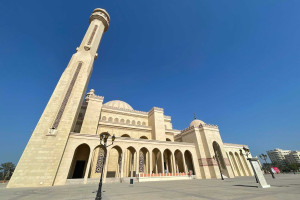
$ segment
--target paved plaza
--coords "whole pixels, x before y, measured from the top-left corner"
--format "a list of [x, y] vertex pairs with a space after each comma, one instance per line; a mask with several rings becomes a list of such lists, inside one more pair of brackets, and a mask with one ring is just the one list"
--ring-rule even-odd
[[[120, 183], [104, 184], [104, 200], [119, 200], [123, 199], [138, 200], [181, 199], [193, 200], [196, 199], [229, 199], [244, 200], [248, 199], [255, 200], [280, 200], [296, 200], [300, 199], [300, 174], [282, 174], [275, 177], [277, 178], [273, 180], [269, 175], [265, 175], [268, 182], [273, 187], [266, 189], [259, 188], [258, 189], [253, 177], [242, 177], [233, 179], [219, 180], [214, 179], [210, 180], [173, 181], [163, 182], [155, 182], [135, 183], [133, 187], [126, 183]], [[67, 199], [79, 200], [86, 199], [94, 199], [96, 194], [97, 184], [77, 185], [70, 185], [40, 188], [29, 188], [9, 189], [5, 188], [6, 184], [1, 184], [0, 189], [0, 200], [11, 200], [16, 199], [20, 200], [47, 199], [56, 199], [54, 200]]]

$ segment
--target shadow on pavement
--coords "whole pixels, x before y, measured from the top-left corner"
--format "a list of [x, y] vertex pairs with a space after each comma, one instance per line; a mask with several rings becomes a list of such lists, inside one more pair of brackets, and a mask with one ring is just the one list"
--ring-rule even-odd
[[259, 186], [247, 185], [232, 185], [234, 186], [247, 187], [253, 187], [257, 188]]

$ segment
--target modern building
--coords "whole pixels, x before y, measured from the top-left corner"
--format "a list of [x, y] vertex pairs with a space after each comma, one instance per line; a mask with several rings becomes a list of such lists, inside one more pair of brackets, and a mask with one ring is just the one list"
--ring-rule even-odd
[[287, 155], [285, 155], [286, 162], [289, 164], [300, 164], [300, 151], [293, 151], [291, 152]]
[[285, 150], [277, 148], [276, 149], [267, 151], [267, 153], [269, 157], [272, 162], [273, 163], [277, 163], [282, 166], [286, 166], [285, 156], [291, 153], [291, 151], [289, 150]]
[[[97, 50], [103, 34], [109, 28], [110, 18], [107, 12], [102, 9], [95, 9], [90, 18], [90, 24], [81, 44], [77, 49], [60, 79], [21, 157], [14, 173], [7, 187], [35, 187], [94, 182], [98, 182], [103, 168], [104, 181], [109, 182], [115, 181], [120, 182], [125, 181], [132, 177], [139, 181], [151, 181], [189, 179], [193, 178], [204, 179], [221, 178], [221, 174], [226, 177], [231, 178], [239, 176], [252, 176], [253, 172], [243, 149], [247, 145], [224, 143], [221, 137], [218, 126], [208, 124], [195, 118], [184, 130], [177, 130], [173, 129], [171, 117], [165, 114], [164, 108], [153, 107], [150, 111], [138, 111], [124, 101], [116, 100], [104, 103], [104, 97], [95, 94], [93, 89], [86, 94], [87, 87], [93, 67], [93, 63], [97, 56]], [[115, 142], [106, 149], [99, 142], [99, 135], [102, 133], [116, 136]], [[107, 155], [105, 165], [103, 166], [105, 151]], [[111, 144], [111, 137], [107, 140]]]

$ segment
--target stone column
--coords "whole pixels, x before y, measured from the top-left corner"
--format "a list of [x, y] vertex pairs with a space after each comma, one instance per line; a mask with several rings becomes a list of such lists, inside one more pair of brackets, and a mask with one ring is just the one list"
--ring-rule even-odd
[[137, 175], [138, 173], [139, 175], [139, 164], [140, 154], [139, 156], [140, 152], [139, 151], [141, 150], [137, 149], [136, 152], [137, 156], [136, 157], [136, 161], [135, 166], [136, 164], [136, 177]]
[[111, 148], [109, 148], [111, 147], [107, 148], [107, 154], [106, 158], [105, 165], [103, 172], [103, 183], [107, 182], [106, 181], [107, 173], [108, 164], [110, 153]]
[[164, 171], [164, 157], [162, 151], [161, 153], [161, 164], [162, 174], [166, 173]]
[[151, 139], [153, 139], [161, 141], [166, 141], [165, 130], [164, 114], [164, 110], [161, 108], [153, 107], [148, 113], [149, 126], [150, 126], [152, 130], [152, 134]]
[[153, 159], [152, 156], [152, 151], [149, 151], [149, 174], [152, 174], [153, 169], [153, 165], [152, 160]]
[[87, 107], [84, 116], [82, 126], [81, 125], [80, 133], [91, 134], [98, 134], [96, 133], [99, 123], [101, 110], [104, 97], [95, 95], [94, 91], [92, 88], [89, 93], [87, 95], [85, 99], [86, 104], [87, 102]]
[[123, 178], [124, 176], [124, 171], [125, 157], [125, 152], [122, 148], [122, 152], [121, 165], [121, 171], [120, 178]]
[[134, 157], [134, 154], [131, 153], [131, 150], [130, 153], [128, 153], [129, 162], [128, 163], [129, 166], [128, 166], [130, 177], [134, 176], [133, 175], [133, 172], [132, 165]]
[[184, 154], [182, 152], [183, 162], [184, 172], [187, 173], [187, 168]]
[[177, 173], [176, 168], [175, 157], [173, 151], [172, 153], [172, 162], [173, 160], [172, 164], [173, 168], [173, 173], [177, 174], [175, 173]]
[[145, 173], [149, 174], [150, 167], [149, 164], [150, 166], [149, 158], [150, 160], [149, 156], [150, 156], [149, 152], [146, 152], [146, 156], [145, 154], [146, 160], [146, 169]]
[[130, 164], [129, 166], [130, 160], [129, 162], [130, 158], [129, 153], [127, 149], [125, 151], [124, 166], [124, 170], [125, 176], [123, 177], [128, 177], [130, 170], [129, 172], [129, 168]]
[[90, 152], [89, 157], [85, 172], [84, 179], [84, 184], [88, 183], [87, 182], [89, 172], [91, 168], [91, 161], [93, 153], [93, 152], [91, 149]]
[[167, 158], [165, 162], [166, 162], [166, 169], [168, 173], [170, 172], [169, 169], [168, 164], [169, 166], [169, 157], [167, 155]]

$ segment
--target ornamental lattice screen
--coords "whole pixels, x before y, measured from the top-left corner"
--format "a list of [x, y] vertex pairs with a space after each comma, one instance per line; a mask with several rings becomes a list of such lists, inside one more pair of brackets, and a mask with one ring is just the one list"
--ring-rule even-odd
[[144, 154], [140, 149], [139, 154], [139, 172], [144, 172], [145, 158]]
[[102, 167], [103, 167], [104, 155], [104, 149], [100, 147], [99, 146], [99, 150], [97, 162], [96, 166], [95, 173], [101, 173]]

